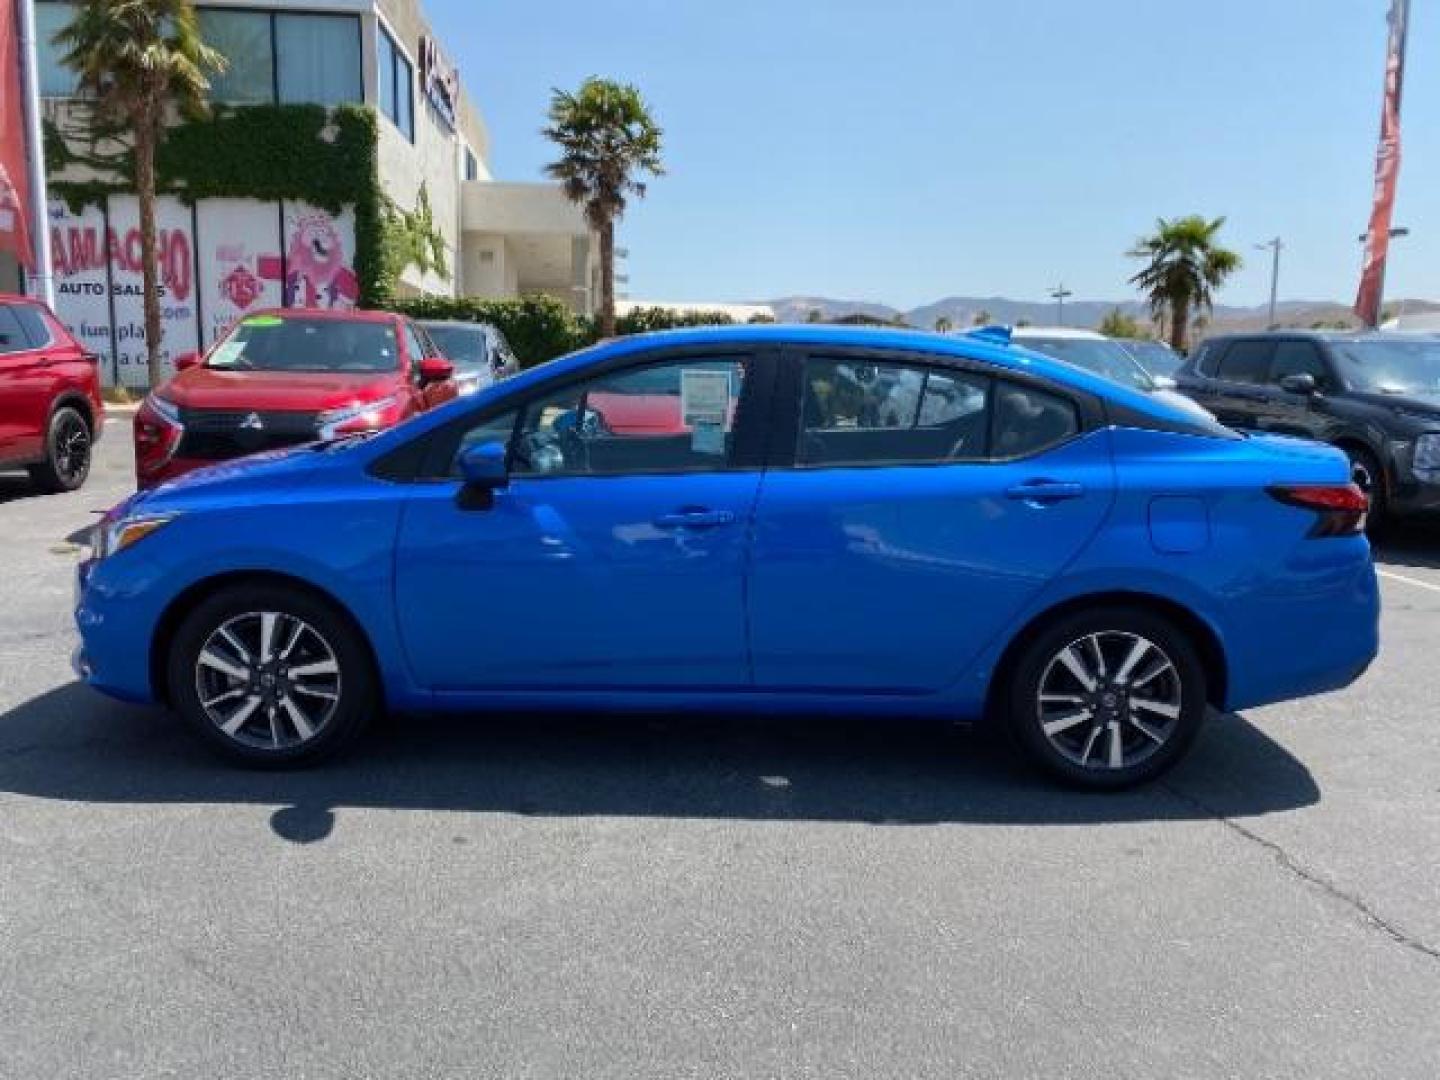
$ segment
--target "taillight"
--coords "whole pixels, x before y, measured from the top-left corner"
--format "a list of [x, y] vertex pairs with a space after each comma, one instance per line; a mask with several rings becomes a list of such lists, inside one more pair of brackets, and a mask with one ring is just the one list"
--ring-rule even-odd
[[1268, 489], [1270, 496], [1285, 504], [1317, 513], [1317, 520], [1309, 535], [1315, 537], [1329, 537], [1355, 535], [1364, 530], [1369, 504], [1368, 496], [1357, 486], [1352, 483], [1341, 485], [1276, 485]]

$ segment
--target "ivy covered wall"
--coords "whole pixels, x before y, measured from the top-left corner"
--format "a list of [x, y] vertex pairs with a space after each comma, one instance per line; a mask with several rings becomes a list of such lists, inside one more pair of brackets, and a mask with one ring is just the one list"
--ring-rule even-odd
[[[447, 274], [441, 237], [436, 233], [425, 194], [413, 210], [397, 206], [382, 192], [378, 168], [377, 116], [371, 106], [259, 105], [216, 109], [209, 117], [181, 122], [169, 130], [157, 156], [157, 191], [192, 202], [208, 198], [248, 198], [266, 201], [294, 200], [338, 214], [346, 204], [355, 207], [355, 267], [361, 306], [382, 306], [393, 298], [397, 277], [411, 263]], [[127, 150], [104, 153], [105, 141], [93, 142], [90, 133], [79, 129], [62, 131], [55, 122], [47, 122], [45, 151], [51, 193], [76, 210], [107, 195], [133, 192], [133, 159]]]

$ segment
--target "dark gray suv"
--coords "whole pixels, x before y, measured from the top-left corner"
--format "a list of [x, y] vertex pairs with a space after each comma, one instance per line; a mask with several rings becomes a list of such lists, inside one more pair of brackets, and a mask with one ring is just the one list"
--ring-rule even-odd
[[1283, 331], [1211, 338], [1197, 346], [1176, 376], [1178, 388], [1214, 413], [1221, 422], [1235, 429], [1301, 436], [1327, 442], [1344, 450], [1352, 461], [1355, 481], [1371, 496], [1372, 518], [1440, 511], [1440, 335], [1405, 333], [1329, 333]]

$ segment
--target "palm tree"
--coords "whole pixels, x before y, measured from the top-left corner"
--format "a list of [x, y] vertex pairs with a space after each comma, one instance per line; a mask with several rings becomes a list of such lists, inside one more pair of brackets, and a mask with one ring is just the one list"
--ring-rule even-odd
[[79, 90], [86, 96], [92, 116], [92, 133], [128, 136], [133, 154], [134, 177], [139, 206], [144, 315], [149, 379], [153, 387], [161, 383], [161, 322], [156, 251], [156, 149], [164, 136], [166, 116], [174, 109], [191, 116], [204, 114], [210, 74], [225, 70], [225, 58], [202, 42], [192, 0], [81, 0], [71, 21], [57, 33], [53, 42], [64, 51], [63, 62], [77, 72]]
[[1207, 221], [1199, 214], [1168, 220], [1158, 218], [1156, 234], [1140, 239], [1127, 255], [1146, 260], [1148, 264], [1129, 280], [1148, 295], [1152, 311], [1157, 319], [1168, 313], [1170, 322], [1170, 344], [1177, 350], [1184, 350], [1192, 309], [1213, 310], [1213, 291], [1243, 264], [1240, 255], [1218, 245], [1217, 236], [1226, 219], [1222, 217]]
[[936, 333], [946, 334], [951, 332], [954, 326], [953, 322], [948, 316], [942, 315], [937, 317], [934, 323], [934, 329]]
[[566, 197], [583, 207], [587, 223], [599, 234], [601, 271], [600, 335], [607, 338], [615, 334], [614, 285], [614, 225], [626, 210], [627, 196], [644, 197], [647, 187], [638, 174], [662, 175], [662, 134], [635, 86], [590, 76], [575, 94], [554, 89], [548, 115], [550, 123], [543, 133], [560, 147], [561, 158], [545, 167], [548, 174], [562, 184]]

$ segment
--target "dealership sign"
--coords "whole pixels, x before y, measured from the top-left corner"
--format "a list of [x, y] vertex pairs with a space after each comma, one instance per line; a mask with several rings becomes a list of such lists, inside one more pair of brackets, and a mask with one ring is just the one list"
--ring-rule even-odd
[[423, 36], [420, 42], [420, 63], [421, 83], [424, 94], [449, 128], [455, 129], [460, 92], [458, 69], [444, 56], [433, 36]]

